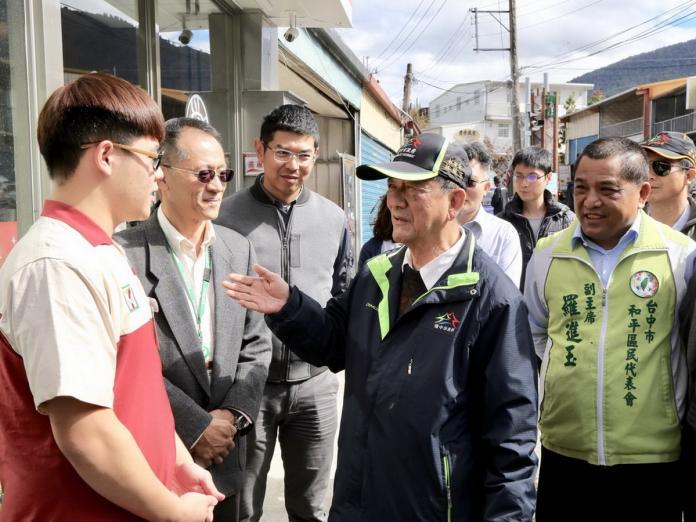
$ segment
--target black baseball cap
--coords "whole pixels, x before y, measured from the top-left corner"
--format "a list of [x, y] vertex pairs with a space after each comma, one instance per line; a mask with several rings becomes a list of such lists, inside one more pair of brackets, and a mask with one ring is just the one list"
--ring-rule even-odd
[[641, 144], [643, 148], [653, 152], [666, 159], [673, 160], [685, 159], [690, 161], [692, 166], [696, 167], [696, 147], [693, 141], [685, 134], [677, 132], [665, 131], [659, 133], [655, 136]]
[[363, 180], [375, 180], [387, 177], [408, 181], [418, 181], [431, 179], [440, 176], [449, 180], [463, 188], [467, 188], [467, 182], [472, 173], [467, 154], [463, 146], [455, 142], [451, 142], [441, 135], [433, 133], [424, 133], [411, 139], [399, 149], [391, 162], [371, 165], [362, 165], [356, 168], [357, 177]]

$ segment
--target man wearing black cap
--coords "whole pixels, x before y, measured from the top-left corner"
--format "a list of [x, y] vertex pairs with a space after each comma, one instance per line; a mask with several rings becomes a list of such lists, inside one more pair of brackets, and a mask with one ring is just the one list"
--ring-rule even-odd
[[647, 155], [650, 167], [649, 176], [651, 191], [648, 199], [650, 216], [659, 221], [687, 235], [696, 240], [696, 201], [689, 196], [689, 186], [696, 176], [696, 147], [693, 142], [686, 134], [675, 132], [661, 132], [641, 145]]
[[471, 171], [465, 150], [435, 134], [421, 134], [402, 147], [391, 163], [358, 167], [360, 179], [388, 178], [387, 202], [392, 216], [394, 241], [404, 244], [398, 250], [372, 258], [358, 274], [345, 294], [330, 300], [324, 308], [277, 275], [257, 265], [258, 278], [233, 273], [225, 284], [229, 295], [247, 307], [268, 314], [267, 321], [274, 333], [307, 361], [328, 366], [334, 371], [345, 370], [346, 384], [331, 521], [382, 520], [531, 521], [535, 502], [534, 484], [537, 398], [536, 365], [525, 305], [513, 283], [475, 243], [474, 236], [460, 227], [456, 218], [467, 197], [465, 189]]

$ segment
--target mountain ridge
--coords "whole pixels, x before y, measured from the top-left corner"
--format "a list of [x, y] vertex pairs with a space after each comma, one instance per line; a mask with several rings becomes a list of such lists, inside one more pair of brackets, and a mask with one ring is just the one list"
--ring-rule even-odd
[[569, 82], [576, 83], [593, 83], [596, 89], [608, 97], [640, 84], [649, 83], [696, 75], [696, 38], [687, 41], [663, 47], [650, 51], [632, 56], [574, 78]]

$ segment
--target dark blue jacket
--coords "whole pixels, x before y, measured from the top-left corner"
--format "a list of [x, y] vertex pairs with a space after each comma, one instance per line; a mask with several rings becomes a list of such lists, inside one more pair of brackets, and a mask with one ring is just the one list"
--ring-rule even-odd
[[270, 328], [300, 356], [315, 365], [327, 365], [334, 371], [345, 369], [346, 384], [339, 440], [338, 462], [330, 517], [331, 522], [482, 521], [531, 521], [535, 503], [534, 475], [537, 409], [536, 365], [526, 308], [516, 287], [468, 235], [461, 253], [441, 280], [397, 319], [401, 270], [406, 247], [371, 259], [352, 282], [348, 292], [329, 301], [325, 309], [293, 287], [288, 304], [278, 314], [266, 317]]

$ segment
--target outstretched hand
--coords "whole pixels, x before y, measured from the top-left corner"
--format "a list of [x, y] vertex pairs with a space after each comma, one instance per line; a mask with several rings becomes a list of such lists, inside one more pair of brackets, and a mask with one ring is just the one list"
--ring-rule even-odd
[[289, 286], [279, 275], [259, 265], [254, 265], [253, 269], [259, 277], [245, 275], [233, 273], [229, 274], [228, 279], [222, 283], [225, 288], [225, 293], [237, 301], [246, 308], [266, 314], [271, 314], [279, 312], [287, 302], [289, 297]]

